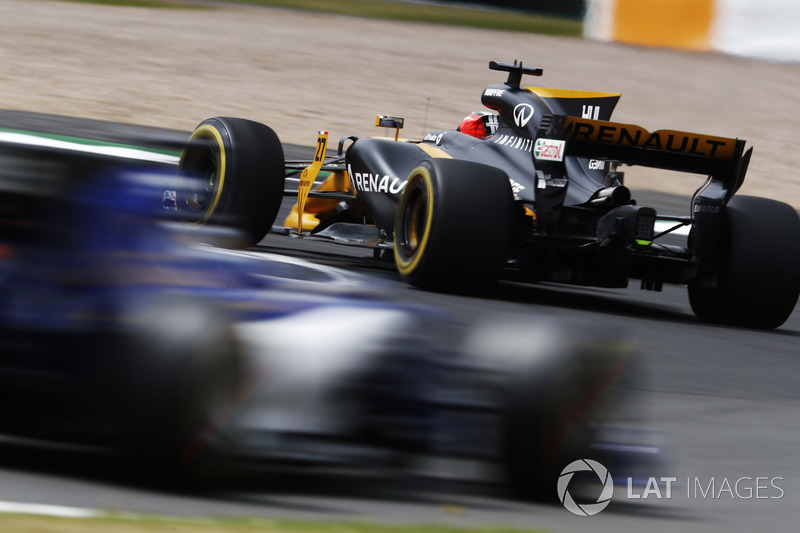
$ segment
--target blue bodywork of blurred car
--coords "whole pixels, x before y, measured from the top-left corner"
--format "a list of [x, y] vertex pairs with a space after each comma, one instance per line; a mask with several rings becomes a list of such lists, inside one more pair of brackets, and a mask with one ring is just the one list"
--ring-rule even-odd
[[400, 455], [458, 457], [501, 464], [502, 478], [522, 497], [553, 497], [557, 473], [575, 457], [599, 457], [625, 468], [646, 449], [598, 442], [598, 431], [622, 402], [636, 355], [630, 345], [611, 332], [568, 324], [539, 317], [507, 317], [464, 326], [439, 310], [387, 301], [356, 275], [266, 254], [228, 250], [192, 243], [191, 230], [157, 218], [157, 198], [169, 177], [147, 169], [125, 168], [63, 181], [35, 200], [34, 209], [6, 224], [0, 264], [0, 432], [51, 441], [116, 447], [150, 466], [187, 480], [270, 464], [401, 464]]

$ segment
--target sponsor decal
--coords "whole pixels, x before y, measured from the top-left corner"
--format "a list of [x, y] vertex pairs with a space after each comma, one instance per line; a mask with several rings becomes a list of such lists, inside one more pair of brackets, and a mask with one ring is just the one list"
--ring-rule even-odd
[[486, 135], [489, 136], [496, 134], [499, 128], [499, 117], [496, 115], [489, 115], [485, 117], [485, 123]]
[[530, 120], [534, 114], [534, 108], [530, 104], [522, 103], [516, 106], [513, 111], [514, 122], [517, 126], [521, 128], [525, 127]]
[[502, 146], [524, 151], [531, 153], [533, 146], [533, 141], [529, 138], [514, 136], [505, 134], [493, 140], [493, 143], [498, 144]]
[[365, 192], [381, 192], [395, 194], [402, 192], [406, 185], [406, 181], [395, 177], [391, 177], [387, 175], [374, 174], [370, 173], [361, 173], [357, 172], [352, 174], [355, 187], [360, 191]]
[[540, 170], [537, 170], [537, 189], [546, 189], [547, 187], [562, 188], [567, 186], [568, 182], [568, 178], [555, 178], [548, 174], [547, 174]]
[[435, 144], [440, 146], [444, 133], [435, 134], [431, 133], [427, 133], [423, 139], [423, 141], [436, 143]]
[[596, 120], [599, 118], [600, 110], [600, 106], [586, 105], [582, 105], [582, 118], [587, 119], [592, 119]]
[[599, 160], [591, 159], [588, 164], [588, 169], [591, 170], [604, 170], [605, 168], [605, 161]]
[[533, 152], [535, 158], [539, 160], [548, 161], [556, 161], [560, 162], [564, 160], [565, 141], [561, 140], [539, 138], [536, 141]]
[[487, 88], [484, 93], [485, 96], [502, 97], [505, 91], [506, 90], [500, 89]]
[[525, 189], [525, 187], [511, 178], [509, 178], [509, 179], [512, 189], [513, 194], [516, 195], [521, 191]]
[[650, 132], [640, 126], [634, 125], [582, 119], [571, 117], [566, 117], [564, 132], [566, 137], [578, 140], [594, 141], [627, 146], [659, 150], [725, 159], [730, 159], [733, 155], [736, 144], [736, 139], [717, 137], [671, 130], [661, 130]]
[[162, 197], [162, 208], [168, 210], [177, 211], [177, 204], [176, 191], [170, 190], [165, 190]]
[[715, 214], [713, 215], [719, 214], [720, 210], [720, 206], [716, 205], [709, 205], [695, 204], [693, 208], [693, 212], [697, 214], [698, 213]]

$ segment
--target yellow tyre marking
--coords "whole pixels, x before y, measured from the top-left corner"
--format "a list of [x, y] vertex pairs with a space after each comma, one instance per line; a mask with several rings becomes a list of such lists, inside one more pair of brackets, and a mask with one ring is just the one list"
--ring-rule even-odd
[[220, 158], [219, 170], [217, 178], [218, 184], [214, 197], [209, 207], [203, 217], [199, 220], [190, 224], [201, 226], [205, 224], [214, 213], [220, 200], [225, 181], [226, 161], [226, 155], [224, 146], [222, 136], [217, 128], [208, 124], [203, 124], [196, 129], [192, 134], [190, 138], [190, 142], [196, 139], [214, 139], [218, 143]]
[[405, 259], [398, 250], [398, 243], [395, 243], [394, 255], [399, 272], [404, 275], [409, 275], [415, 270], [424, 255], [429, 239], [433, 215], [434, 202], [432, 182], [429, 170], [424, 167], [417, 167], [411, 174], [410, 182], [418, 176], [421, 176], [426, 190], [426, 222], [424, 231], [420, 243], [414, 251], [410, 260]]

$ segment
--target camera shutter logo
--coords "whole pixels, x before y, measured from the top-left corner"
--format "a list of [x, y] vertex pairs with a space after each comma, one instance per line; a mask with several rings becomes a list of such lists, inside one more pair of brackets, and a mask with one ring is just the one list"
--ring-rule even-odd
[[[612, 478], [608, 471], [603, 465], [596, 461], [589, 459], [581, 459], [573, 462], [566, 466], [560, 475], [557, 483], [557, 487], [559, 498], [565, 508], [574, 514], [581, 516], [591, 516], [597, 514], [607, 507], [611, 500], [613, 493], [614, 486]], [[581, 471], [591, 471], [595, 473], [600, 481], [603, 485], [602, 491], [595, 503], [577, 504], [567, 489], [574, 474]]]

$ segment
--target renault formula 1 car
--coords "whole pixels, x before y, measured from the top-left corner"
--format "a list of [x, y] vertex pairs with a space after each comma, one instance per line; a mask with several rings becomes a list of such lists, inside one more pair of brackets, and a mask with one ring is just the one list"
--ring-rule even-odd
[[[742, 184], [752, 152], [743, 140], [670, 130], [648, 131], [639, 126], [608, 121], [620, 94], [522, 87], [522, 77], [542, 75], [541, 69], [491, 61], [489, 68], [508, 73], [506, 82], [485, 88], [481, 103], [495, 112], [476, 128], [432, 131], [419, 141], [344, 137], [335, 156], [326, 156], [327, 133], [321, 132], [313, 161], [285, 161], [279, 139], [269, 127], [239, 118], [215, 118], [204, 121], [192, 134], [180, 160], [176, 189], [165, 194], [184, 219], [197, 228], [216, 222], [241, 228], [244, 246], [258, 243], [272, 227], [284, 194], [298, 197], [292, 212], [276, 232], [392, 251], [400, 277], [419, 287], [436, 288], [491, 281], [501, 278], [605, 287], [626, 287], [631, 279], [639, 279], [643, 289], [660, 291], [664, 283], [687, 284], [692, 310], [703, 320], [761, 328], [778, 328], [792, 312], [800, 292], [800, 217], [790, 205], [769, 199], [734, 196]], [[636, 204], [618, 168], [622, 164], [646, 166], [707, 176], [681, 216], [657, 215], [655, 208]], [[377, 125], [402, 128], [401, 118], [378, 116]], [[679, 229], [689, 234], [685, 243], [673, 244], [668, 237]], [[297, 190], [284, 188], [288, 179], [300, 181]], [[656, 218], [670, 225], [656, 232]]]
[[625, 477], [654, 456], [650, 448], [634, 445], [624, 414], [638, 403], [631, 390], [642, 380], [634, 347], [615, 333], [591, 325], [530, 316], [462, 324], [442, 310], [384, 300], [356, 275], [272, 255], [197, 245], [187, 239], [185, 224], [157, 220], [160, 207], [151, 200], [174, 180], [174, 170], [157, 172], [136, 162], [53, 152], [54, 148], [0, 145], [0, 198], [28, 199], [28, 211], [8, 210], [0, 220], [0, 437], [38, 443], [124, 452], [117, 456], [158, 481], [189, 483], [240, 478], [257, 479], [262, 468], [293, 466], [379, 467], [400, 473], [407, 459], [447, 457], [492, 464], [506, 483], [521, 497], [553, 497], [559, 471], [576, 458], [591, 457], [601, 461], [617, 476]]

